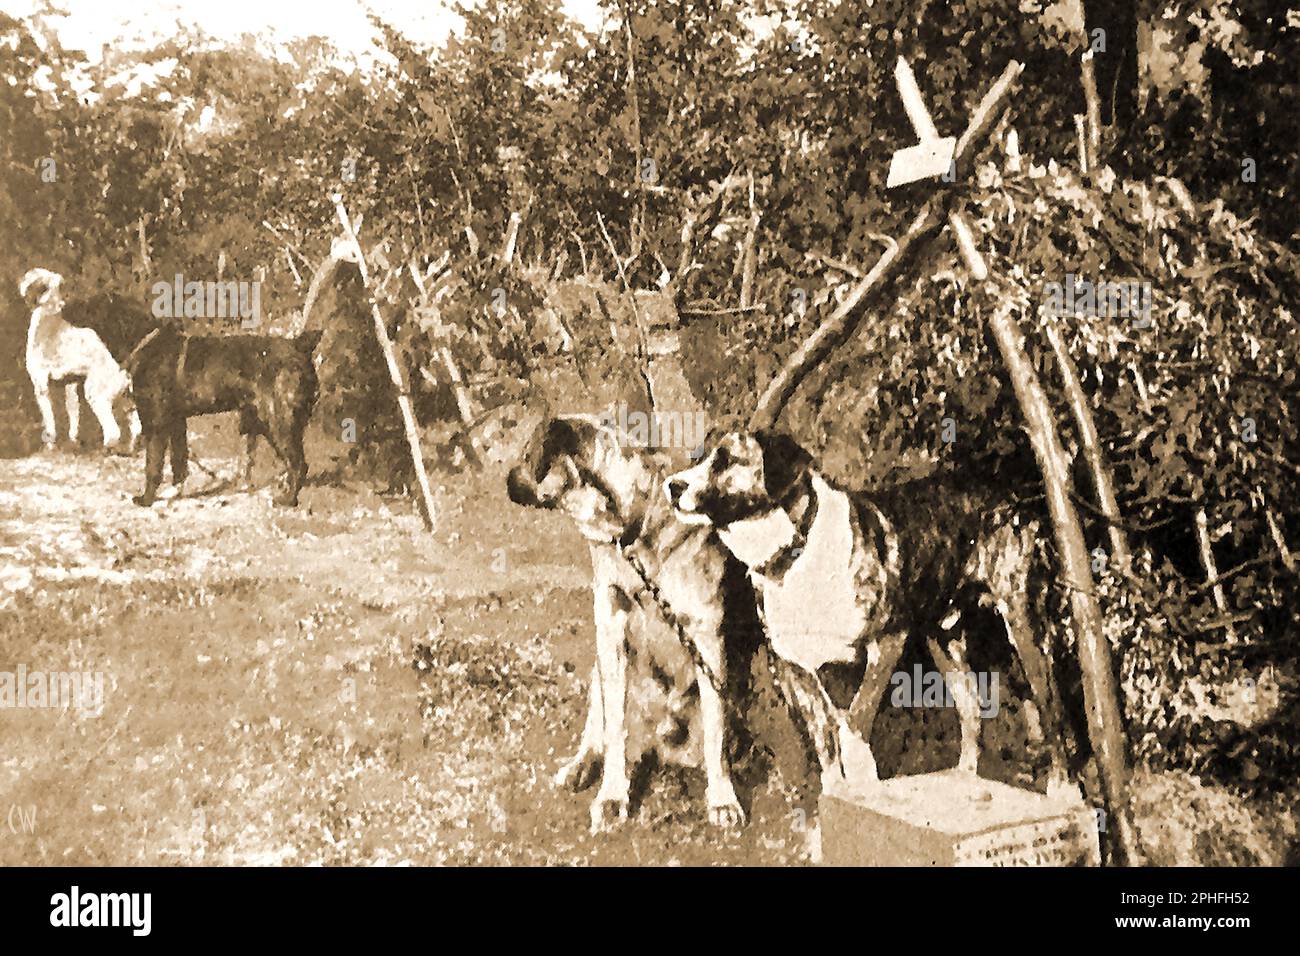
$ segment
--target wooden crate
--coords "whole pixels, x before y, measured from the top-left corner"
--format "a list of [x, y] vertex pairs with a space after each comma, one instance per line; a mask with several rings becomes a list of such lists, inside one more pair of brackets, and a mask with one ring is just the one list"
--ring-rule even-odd
[[1096, 816], [1077, 795], [1055, 798], [955, 771], [935, 773], [893, 778], [868, 787], [846, 784], [822, 795], [819, 808], [822, 863], [831, 866], [1056, 866], [1099, 865]]

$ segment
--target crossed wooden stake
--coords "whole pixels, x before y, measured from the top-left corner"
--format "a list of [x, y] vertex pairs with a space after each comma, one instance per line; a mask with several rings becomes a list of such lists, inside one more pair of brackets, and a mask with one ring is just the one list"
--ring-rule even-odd
[[[1104, 635], [1083, 531], [1072, 503], [1069, 470], [1049, 400], [1024, 347], [1024, 337], [1015, 318], [1015, 303], [997, 307], [988, 320], [1010, 377], [1044, 481], [1054, 535], [1062, 563], [1061, 580], [1069, 592], [1075, 625], [1089, 734], [1098, 765], [1104, 813], [1100, 825], [1109, 863], [1138, 866], [1144, 861], [1127, 798], [1129, 766], [1109, 646]], [[948, 224], [970, 273], [981, 283], [989, 278], [988, 268], [957, 205], [958, 191], [947, 188], [931, 195], [900, 237], [889, 240], [889, 247], [834, 311], [789, 358], [764, 390], [748, 424], [755, 429], [772, 427], [804, 377], [853, 334], [870, 305], [892, 284], [920, 248]], [[901, 57], [894, 74], [907, 112], [921, 142], [894, 155], [888, 185], [899, 185], [951, 171], [954, 182], [970, 169], [978, 151], [996, 125], [1024, 67], [1013, 59], [981, 100], [961, 136], [955, 142], [938, 136], [909, 67]]]
[[333, 198], [344, 236], [353, 245], [361, 276], [370, 304], [376, 338], [385, 357], [390, 379], [396, 391], [412, 462], [420, 492], [419, 504], [424, 527], [429, 531], [434, 530], [435, 514], [431, 491], [422, 453], [418, 425], [408, 389], [404, 382], [381, 312], [372, 294], [369, 273], [365, 257], [341, 195], [335, 194]]

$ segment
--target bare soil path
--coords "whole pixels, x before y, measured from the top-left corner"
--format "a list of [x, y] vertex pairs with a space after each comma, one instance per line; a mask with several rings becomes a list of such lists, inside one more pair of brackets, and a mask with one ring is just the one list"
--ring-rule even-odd
[[[406, 502], [323, 486], [307, 487], [299, 510], [276, 509], [266, 489], [249, 495], [196, 471], [184, 496], [143, 510], [128, 501], [142, 479], [140, 460], [58, 452], [0, 461], [0, 671], [102, 673], [103, 713], [84, 717], [75, 707], [0, 709], [0, 864], [317, 864], [794, 863], [806, 861], [805, 838], [783, 796], [775, 790], [755, 795], [757, 823], [738, 836], [713, 833], [703, 819], [703, 780], [686, 771], [656, 773], [632, 823], [617, 834], [592, 837], [586, 829], [590, 795], [554, 791], [549, 776], [578, 740], [593, 639], [587, 550], [562, 519], [511, 506], [498, 488], [439, 489], [440, 528], [426, 535]], [[203, 458], [221, 478], [237, 472], [234, 458]]]

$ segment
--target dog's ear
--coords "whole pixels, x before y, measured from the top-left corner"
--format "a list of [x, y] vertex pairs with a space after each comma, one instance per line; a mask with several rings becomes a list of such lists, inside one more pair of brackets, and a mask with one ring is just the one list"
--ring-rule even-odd
[[590, 436], [585, 436], [579, 426], [583, 423], [560, 417], [545, 419], [539, 423], [537, 430], [529, 441], [522, 465], [534, 481], [540, 481], [550, 469], [557, 457], [562, 456], [584, 460], [583, 453], [590, 441]]
[[554, 418], [547, 424], [539, 464], [544, 470], [558, 456], [563, 455], [571, 457], [581, 456], [585, 443], [584, 438], [572, 420], [564, 418]]
[[769, 498], [778, 503], [783, 503], [789, 492], [805, 478], [812, 465], [812, 456], [788, 434], [767, 430], [759, 430], [754, 436], [762, 452], [765, 490]]
[[47, 275], [35, 272], [27, 274], [20, 283], [19, 291], [23, 298], [26, 305], [29, 309], [34, 309], [49, 290], [49, 280]]

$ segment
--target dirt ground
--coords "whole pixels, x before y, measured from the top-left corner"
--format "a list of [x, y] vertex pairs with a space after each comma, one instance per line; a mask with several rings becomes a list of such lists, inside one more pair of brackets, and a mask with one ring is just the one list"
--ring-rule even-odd
[[[199, 422], [191, 445], [212, 476], [194, 469], [185, 495], [142, 510], [128, 500], [142, 482], [142, 460], [65, 450], [0, 461], [0, 670], [103, 673], [105, 706], [98, 717], [63, 708], [0, 709], [0, 864], [704, 864], [799, 865], [811, 861], [807, 790], [771, 771], [748, 787], [751, 824], [738, 834], [713, 830], [704, 820], [702, 773], [680, 769], [652, 772], [630, 823], [613, 834], [588, 834], [588, 793], [557, 791], [550, 776], [577, 744], [594, 641], [587, 548], [563, 518], [510, 505], [497, 475], [437, 478], [438, 529], [426, 534], [407, 499], [385, 499], [366, 489], [310, 484], [297, 511], [274, 507], [267, 487], [252, 494], [234, 489], [238, 439], [227, 416]], [[956, 763], [955, 718], [950, 712], [885, 709], [873, 736], [883, 773], [930, 771]], [[982, 774], [1032, 784], [1034, 763], [1015, 749], [1023, 731], [1012, 700], [999, 727], [986, 728]], [[1151, 813], [1168, 814], [1169, 781]], [[258, 481], [271, 480], [273, 460], [259, 466]]]
[[778, 787], [755, 795], [755, 824], [739, 834], [717, 834], [703, 820], [703, 780], [684, 770], [653, 774], [634, 821], [618, 833], [592, 837], [587, 830], [590, 797], [553, 789], [550, 775], [577, 744], [594, 641], [587, 550], [562, 519], [512, 506], [500, 489], [438, 490], [439, 528], [426, 534], [408, 501], [334, 487], [308, 486], [298, 511], [274, 507], [267, 489], [249, 495], [226, 487], [238, 467], [233, 422], [211, 419], [192, 444], [215, 478], [194, 471], [183, 497], [142, 510], [128, 501], [142, 480], [142, 460], [63, 451], [0, 461], [0, 670], [101, 672], [105, 682], [103, 715], [87, 718], [70, 709], [5, 709], [0, 766], [0, 864], [296, 864], [791, 863], [806, 860], [805, 838]]

